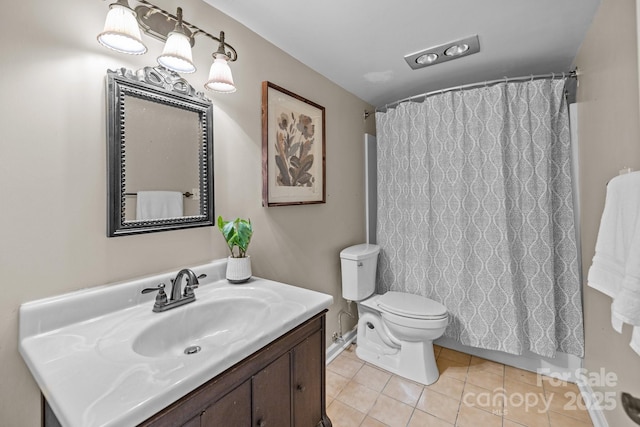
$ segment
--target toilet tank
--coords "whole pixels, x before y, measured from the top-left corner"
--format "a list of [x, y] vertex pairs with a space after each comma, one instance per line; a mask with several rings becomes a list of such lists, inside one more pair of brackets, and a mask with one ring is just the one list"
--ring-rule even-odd
[[380, 249], [379, 245], [367, 244], [360, 244], [343, 249], [340, 253], [342, 276], [342, 297], [348, 300], [357, 301], [364, 300], [375, 292], [377, 260]]

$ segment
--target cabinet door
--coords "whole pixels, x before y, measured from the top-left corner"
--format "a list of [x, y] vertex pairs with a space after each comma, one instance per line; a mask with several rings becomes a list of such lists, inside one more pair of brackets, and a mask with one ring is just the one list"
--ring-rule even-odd
[[200, 417], [201, 427], [251, 427], [251, 381], [248, 380], [226, 395], [215, 403], [207, 407]]
[[288, 352], [281, 356], [253, 377], [253, 419], [254, 427], [291, 427], [291, 391], [290, 356]]
[[324, 353], [322, 335], [322, 331], [317, 331], [295, 347], [292, 352], [293, 390], [294, 427], [316, 427], [321, 420], [324, 412], [322, 406], [323, 399], [322, 392]]

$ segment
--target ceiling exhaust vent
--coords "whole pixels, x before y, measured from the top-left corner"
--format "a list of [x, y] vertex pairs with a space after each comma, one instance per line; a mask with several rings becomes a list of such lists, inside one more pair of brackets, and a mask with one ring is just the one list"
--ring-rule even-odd
[[419, 51], [405, 56], [404, 58], [412, 69], [417, 69], [466, 56], [479, 52], [480, 48], [478, 36], [474, 35], [457, 41], [447, 43]]

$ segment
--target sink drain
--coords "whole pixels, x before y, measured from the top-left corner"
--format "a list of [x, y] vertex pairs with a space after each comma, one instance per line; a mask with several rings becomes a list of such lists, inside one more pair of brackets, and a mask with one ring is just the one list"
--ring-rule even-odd
[[192, 346], [190, 346], [185, 349], [184, 352], [187, 355], [189, 355], [197, 353], [201, 350], [201, 347], [196, 345]]

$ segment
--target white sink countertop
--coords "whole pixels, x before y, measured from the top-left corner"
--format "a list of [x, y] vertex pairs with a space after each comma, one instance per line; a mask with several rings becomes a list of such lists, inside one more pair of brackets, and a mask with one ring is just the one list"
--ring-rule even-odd
[[[72, 427], [135, 426], [287, 332], [330, 306], [334, 298], [329, 295], [256, 277], [241, 285], [230, 285], [224, 278], [226, 259], [190, 268], [198, 275], [207, 274], [195, 291], [197, 301], [159, 313], [151, 312], [156, 292], [141, 295], [142, 288], [155, 287], [162, 282], [168, 284], [177, 272], [152, 276], [121, 283], [102, 286], [23, 304], [20, 308], [19, 350], [42, 392], [62, 425]], [[196, 354], [184, 355], [184, 347], [198, 344], [203, 349]]]

